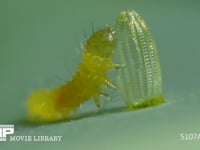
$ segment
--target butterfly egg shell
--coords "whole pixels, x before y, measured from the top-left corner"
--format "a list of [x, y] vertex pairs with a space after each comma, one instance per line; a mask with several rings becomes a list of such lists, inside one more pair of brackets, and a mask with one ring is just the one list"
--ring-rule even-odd
[[134, 11], [122, 11], [118, 17], [116, 21], [114, 29], [116, 30], [116, 34], [118, 41], [116, 49], [115, 56], [117, 63], [122, 64], [126, 66], [125, 68], [119, 70], [119, 73], [117, 79], [117, 84], [122, 95], [125, 101], [130, 109], [137, 109], [151, 106], [159, 104], [164, 102], [162, 94], [162, 86], [161, 71], [159, 59], [157, 52], [156, 46], [151, 33], [149, 29], [144, 21], [139, 14]]
[[116, 45], [115, 31], [110, 28], [105, 28], [96, 32], [90, 37], [86, 43], [85, 50], [82, 56], [83, 57], [83, 61], [80, 65], [75, 75], [72, 80], [65, 84], [53, 89], [48, 90], [44, 89], [34, 92], [29, 96], [28, 101], [28, 107], [29, 119], [31, 122], [40, 123], [52, 122], [62, 120], [68, 118], [69, 114], [74, 112], [78, 109], [80, 105], [89, 100], [93, 99], [98, 107], [100, 107], [99, 98], [100, 95], [107, 95], [101, 87], [114, 87], [107, 74], [111, 70], [115, 69], [115, 65], [112, 60], [114, 49]]

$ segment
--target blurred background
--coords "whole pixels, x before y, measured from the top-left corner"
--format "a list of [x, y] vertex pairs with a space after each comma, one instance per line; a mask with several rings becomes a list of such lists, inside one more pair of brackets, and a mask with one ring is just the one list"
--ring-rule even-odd
[[[152, 0], [125, 0], [121, 1], [107, 0], [96, 1], [88, 0], [83, 1], [77, 0], [16, 0], [0, 0], [0, 124], [15, 124], [15, 135], [63, 135], [62, 142], [52, 142], [47, 145], [45, 142], [0, 142], [0, 146], [4, 149], [9, 149], [13, 148], [17, 149], [63, 149], [106, 150], [159, 149], [196, 149], [200, 145], [200, 141], [180, 141], [180, 133], [200, 133], [199, 109], [200, 103], [200, 78], [199, 63], [200, 53], [199, 49], [200, 21], [199, 17], [200, 13], [200, 1], [196, 0], [170, 0], [166, 1]], [[161, 62], [163, 78], [163, 92], [167, 103], [160, 106], [136, 111], [108, 113], [91, 117], [86, 117], [68, 122], [64, 122], [47, 125], [37, 126], [29, 126], [19, 122], [26, 119], [26, 103], [27, 97], [32, 91], [43, 88], [52, 88], [70, 80], [75, 73], [81, 61], [81, 54], [82, 52], [80, 44], [95, 31], [106, 26], [113, 26], [120, 11], [135, 9], [146, 21], [152, 32], [156, 41]], [[121, 98], [116, 97], [112, 98], [108, 105], [113, 107], [116, 102], [124, 102]], [[89, 104], [80, 109], [86, 110], [91, 105]]]

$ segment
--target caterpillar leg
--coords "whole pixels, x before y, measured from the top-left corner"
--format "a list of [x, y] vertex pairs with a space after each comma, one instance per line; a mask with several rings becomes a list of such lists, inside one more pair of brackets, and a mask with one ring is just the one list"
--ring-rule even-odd
[[105, 98], [105, 100], [102, 106], [102, 108], [104, 108], [110, 100], [110, 98], [108, 94], [104, 92], [101, 92], [101, 96], [104, 96]]
[[[101, 91], [98, 97], [97, 95], [94, 99], [94, 101], [98, 109], [97, 113], [98, 112], [101, 110], [102, 110], [102, 107], [103, 109], [110, 100], [110, 98], [108, 94], [104, 92]], [[103, 104], [101, 106], [100, 101], [99, 96], [100, 98], [100, 96], [104, 96], [105, 98], [105, 100]]]
[[109, 80], [108, 79], [104, 79], [105, 85], [110, 88], [117, 89], [117, 86]]
[[120, 69], [126, 67], [126, 65], [124, 64], [114, 64], [114, 68], [116, 69]]
[[98, 96], [94, 98], [94, 101], [97, 108], [100, 108], [101, 106], [100, 101]]

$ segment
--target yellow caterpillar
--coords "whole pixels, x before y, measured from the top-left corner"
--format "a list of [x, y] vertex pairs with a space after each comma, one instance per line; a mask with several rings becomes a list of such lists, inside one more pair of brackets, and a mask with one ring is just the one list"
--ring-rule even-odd
[[98, 99], [100, 95], [107, 95], [102, 91], [101, 86], [112, 87], [116, 87], [112, 84], [107, 75], [108, 71], [112, 70], [120, 66], [112, 61], [112, 57], [114, 52], [114, 48], [116, 44], [115, 31], [110, 28], [105, 28], [94, 33], [89, 39], [86, 44], [86, 50], [83, 54], [83, 61], [80, 65], [78, 70], [76, 74], [72, 80], [66, 84], [51, 90], [42, 90], [33, 92], [29, 98], [28, 103], [29, 119], [34, 122], [49, 122], [61, 120], [67, 118], [68, 114], [75, 111], [83, 103], [88, 100], [93, 99], [98, 107], [100, 106]]

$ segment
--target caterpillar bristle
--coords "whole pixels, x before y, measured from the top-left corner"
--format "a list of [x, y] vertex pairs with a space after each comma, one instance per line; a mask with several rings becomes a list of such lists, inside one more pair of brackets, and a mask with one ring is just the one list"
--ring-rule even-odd
[[96, 30], [94, 24], [95, 23], [91, 23], [91, 24], [92, 36], [94, 34]]

